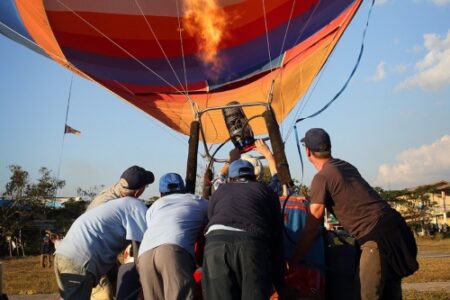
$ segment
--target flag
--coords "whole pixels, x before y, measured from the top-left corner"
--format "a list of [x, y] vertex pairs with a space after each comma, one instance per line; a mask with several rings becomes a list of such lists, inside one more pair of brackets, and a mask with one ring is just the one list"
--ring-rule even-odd
[[82, 133], [80, 131], [73, 128], [66, 124], [65, 125], [64, 134], [74, 134], [78, 136]]

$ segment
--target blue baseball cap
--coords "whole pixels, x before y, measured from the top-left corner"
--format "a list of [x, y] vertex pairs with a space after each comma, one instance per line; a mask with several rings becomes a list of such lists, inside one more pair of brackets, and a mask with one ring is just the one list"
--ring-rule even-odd
[[162, 193], [184, 193], [185, 191], [185, 187], [184, 182], [182, 178], [179, 174], [175, 173], [167, 173], [160, 178], [159, 185], [159, 192]]
[[328, 134], [324, 129], [320, 128], [312, 128], [307, 131], [304, 138], [301, 139], [301, 142], [305, 144], [305, 146], [314, 152], [326, 152], [331, 150], [331, 143], [330, 138]]
[[255, 176], [254, 167], [251, 163], [245, 160], [240, 159], [234, 161], [230, 164], [229, 169], [228, 176], [231, 178], [236, 177]]

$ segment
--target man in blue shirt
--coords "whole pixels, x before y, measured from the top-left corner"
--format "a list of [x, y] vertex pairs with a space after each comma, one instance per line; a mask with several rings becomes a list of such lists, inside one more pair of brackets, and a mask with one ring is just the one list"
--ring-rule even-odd
[[83, 214], [74, 222], [55, 253], [55, 273], [61, 296], [65, 299], [72, 299], [77, 300], [90, 299], [92, 288], [97, 284], [99, 279], [116, 263], [117, 255], [132, 241], [140, 242], [146, 229], [145, 216], [147, 208], [144, 203], [134, 197], [125, 197], [109, 201], [98, 207], [91, 209]]
[[195, 270], [194, 251], [194, 245], [201, 229], [206, 223], [207, 207], [209, 203], [201, 197], [186, 193], [183, 180], [179, 174], [169, 173], [160, 178], [159, 189], [162, 197], [155, 202], [147, 211], [146, 218], [148, 229], [145, 233], [139, 250], [138, 263], [138, 269], [145, 300], [169, 299], [193, 299], [195, 284], [193, 274]]

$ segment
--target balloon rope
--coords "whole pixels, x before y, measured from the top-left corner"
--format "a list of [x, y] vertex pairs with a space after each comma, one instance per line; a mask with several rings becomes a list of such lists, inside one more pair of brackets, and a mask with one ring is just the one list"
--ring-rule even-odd
[[[368, 27], [372, 11], [374, 6], [375, 0], [372, 1], [368, 14], [365, 27], [363, 32], [361, 45], [358, 57], [356, 62], [349, 76], [342, 87], [330, 101], [323, 107], [316, 112], [306, 117], [300, 118], [295, 121], [295, 125], [296, 124], [306, 119], [314, 117], [318, 115], [327, 109], [335, 100], [339, 98], [339, 97], [347, 87], [349, 83], [353, 77], [361, 61], [362, 56], [364, 51], [365, 40]], [[296, 138], [297, 148], [301, 163], [301, 168], [302, 176], [303, 178], [303, 163], [300, 148], [298, 134], [297, 126], [294, 125], [295, 136]]]
[[[138, 1], [139, 0], [135, 0], [136, 5], [138, 8], [142, 16], [143, 17], [148, 28], [152, 34], [156, 42], [165, 58], [165, 59], [173, 73], [179, 84], [183, 87], [183, 85], [180, 80], [178, 76], [178, 75], [174, 69], [172, 64], [169, 59], [165, 51], [160, 42], [153, 29], [143, 11]], [[185, 88], [184, 93], [188, 94], [187, 90]], [[188, 100], [190, 100], [190, 99], [187, 95]]]
[[262, 6], [264, 18], [265, 31], [266, 35], [266, 39], [268, 54], [270, 66], [270, 70], [272, 73], [273, 69], [271, 54], [270, 47], [270, 43], [268, 31], [267, 17], [266, 12], [265, 4], [265, 0], [262, 0]]
[[356, 62], [349, 76], [344, 84], [334, 97], [329, 101], [326, 105], [316, 112], [306, 117], [300, 118], [296, 120], [296, 124], [297, 123], [306, 119], [314, 117], [318, 115], [328, 108], [343, 92], [347, 87], [349, 83], [353, 77], [360, 63], [364, 50], [365, 39], [368, 26], [372, 10], [375, 0], [372, 0], [372, 2], [368, 15], [365, 27], [363, 33], [361, 45], [359, 54]]
[[[65, 118], [64, 126], [64, 130], [63, 134], [61, 147], [59, 159], [58, 164], [56, 179], [56, 183], [59, 181], [61, 168], [62, 163], [63, 153], [65, 141], [65, 134], [66, 136], [65, 128], [68, 122], [68, 119], [70, 104], [71, 95], [73, 82], [73, 78], [74, 76], [72, 72], [71, 79], [69, 89], [68, 97], [67, 102]], [[56, 198], [56, 193], [55, 196]]]
[[134, 60], [140, 65], [146, 69], [166, 84], [171, 87], [178, 93], [185, 95], [185, 93], [172, 84], [167, 80], [136, 57], [123, 47], [121, 46], [109, 37], [95, 26], [85, 19], [80, 15], [72, 9], [61, 0], [55, 0], [72, 13], [95, 31], [106, 39], [126, 54]]
[[[182, 56], [182, 60], [184, 75], [185, 84], [185, 88], [186, 90], [188, 89], [187, 72], [185, 58], [184, 47], [182, 34], [182, 30], [180, 30], [179, 29], [180, 47], [180, 48]], [[178, 23], [178, 27], [181, 29], [181, 25], [179, 7], [179, 0], [176, 0], [177, 17]]]
[[[302, 36], [311, 20], [317, 9], [317, 8], [320, 4], [321, 0], [319, 0], [315, 5], [308, 18], [302, 27], [298, 36], [294, 44], [295, 45], [296, 45]], [[280, 49], [280, 57], [284, 48], [287, 37], [295, 6], [296, 2], [295, 0], [294, 0], [292, 5], [290, 14], [288, 22], [284, 36], [282, 45]], [[281, 107], [281, 111], [283, 117], [284, 115], [285, 107], [283, 101], [280, 101]], [[284, 128], [283, 124], [280, 124], [281, 130], [281, 134], [283, 135]], [[288, 137], [292, 127], [290, 127], [287, 134], [285, 139], [283, 140], [287, 140], [287, 136]], [[282, 76], [284, 69], [281, 69], [280, 73], [280, 77]], [[282, 92], [280, 88], [279, 91], [279, 96], [281, 100], [281, 94]], [[302, 72], [300, 72], [300, 83], [301, 81]], [[298, 114], [298, 110], [295, 115], [297, 116]]]

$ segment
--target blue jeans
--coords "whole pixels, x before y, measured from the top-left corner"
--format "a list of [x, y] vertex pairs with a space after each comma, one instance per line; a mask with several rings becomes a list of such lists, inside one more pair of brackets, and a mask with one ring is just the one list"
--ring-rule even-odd
[[271, 282], [271, 262], [269, 249], [266, 241], [243, 232], [239, 232], [220, 230], [216, 230], [209, 233], [206, 237], [206, 241], [203, 264], [202, 285], [203, 298], [206, 299], [269, 299], [272, 287]]

